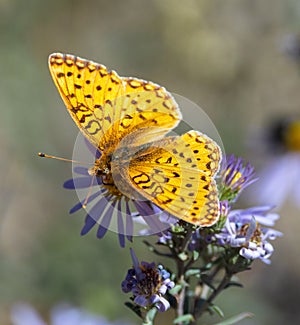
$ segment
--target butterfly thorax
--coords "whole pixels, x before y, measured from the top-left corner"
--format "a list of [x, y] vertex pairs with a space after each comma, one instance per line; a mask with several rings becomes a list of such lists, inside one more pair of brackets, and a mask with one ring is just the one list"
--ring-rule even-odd
[[147, 148], [151, 151], [150, 143], [142, 146], [133, 148], [123, 147], [116, 150], [105, 153], [98, 159], [96, 159], [93, 167], [89, 169], [89, 174], [92, 176], [99, 177], [103, 186], [107, 189], [109, 193], [120, 198], [120, 197], [125, 195], [126, 197], [137, 200], [142, 200], [144, 199], [132, 185], [130, 181], [126, 180], [127, 176], [129, 172], [130, 166], [135, 164], [136, 162], [140, 162], [144, 160], [144, 156], [148, 154]]
[[110, 194], [112, 194], [116, 196], [122, 196], [122, 194], [118, 189], [115, 184], [112, 173], [111, 166], [111, 156], [110, 154], [106, 155], [105, 154], [100, 157], [100, 158], [95, 160], [95, 162], [94, 166], [89, 169], [89, 173], [91, 176], [95, 176], [101, 179], [101, 181], [104, 187], [108, 190]]

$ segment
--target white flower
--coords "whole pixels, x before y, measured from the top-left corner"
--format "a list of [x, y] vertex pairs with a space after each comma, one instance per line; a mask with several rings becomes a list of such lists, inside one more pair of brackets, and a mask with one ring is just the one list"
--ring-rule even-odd
[[[65, 304], [55, 306], [51, 311], [50, 318], [50, 325], [127, 325], [123, 322], [115, 323], [109, 323], [106, 319], [102, 317], [88, 312], [82, 309], [78, 308]], [[19, 303], [12, 306], [11, 317], [12, 325], [48, 325], [34, 309], [29, 304], [23, 303]]]
[[300, 152], [290, 152], [276, 158], [268, 164], [266, 168], [262, 170], [259, 176], [259, 180], [253, 185], [251, 194], [252, 200], [258, 204], [274, 204], [277, 206], [281, 206], [286, 200], [290, 200], [300, 209]]

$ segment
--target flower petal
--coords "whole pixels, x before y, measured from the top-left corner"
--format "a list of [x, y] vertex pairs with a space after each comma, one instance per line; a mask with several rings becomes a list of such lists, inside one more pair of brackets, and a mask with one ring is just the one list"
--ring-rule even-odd
[[134, 250], [131, 248], [130, 247], [130, 252], [133, 264], [133, 266], [137, 277], [138, 279], [141, 273], [141, 270], [139, 266], [139, 262], [138, 259], [135, 254]]
[[126, 209], [126, 236], [128, 240], [132, 242], [132, 237], [134, 229], [133, 221], [132, 217], [132, 213], [130, 209], [128, 200], [125, 201]]
[[109, 207], [106, 212], [103, 213], [103, 218], [101, 222], [100, 223], [97, 233], [97, 237], [99, 238], [103, 238], [107, 231], [109, 227], [112, 217], [116, 202], [115, 200]]
[[[101, 190], [89, 196], [87, 201], [86, 204], [87, 204], [94, 200], [95, 199], [105, 191], [105, 189], [101, 189]], [[72, 214], [76, 212], [81, 209], [84, 201], [80, 202], [79, 202], [74, 206], [70, 209], [69, 213]]]
[[101, 179], [98, 177], [94, 177], [88, 176], [90, 177], [81, 177], [70, 179], [65, 182], [64, 181], [63, 187], [67, 189], [73, 189], [71, 190], [77, 189], [88, 188], [92, 186], [101, 185], [102, 185]]
[[156, 306], [158, 310], [158, 311], [163, 312], [164, 312], [170, 308], [170, 304], [164, 297], [160, 297], [160, 301], [156, 304]]
[[85, 137], [84, 140], [87, 147], [95, 159], [99, 159], [101, 156], [101, 151], [97, 150], [99, 149], [93, 146], [95, 145], [92, 145]]
[[166, 227], [158, 218], [154, 211], [146, 202], [138, 201], [133, 201], [134, 204], [141, 216], [148, 225], [150, 229], [151, 232], [157, 234], [157, 233], [161, 233]]
[[87, 215], [85, 220], [85, 224], [82, 229], [80, 234], [82, 235], [82, 236], [87, 234], [94, 226], [96, 223], [96, 222], [93, 218], [88, 215]]
[[156, 294], [155, 294], [151, 296], [149, 300], [149, 303], [152, 305], [160, 301], [160, 296], [159, 296]]
[[122, 202], [120, 199], [118, 202], [117, 210], [118, 209], [117, 213], [117, 217], [118, 233], [119, 242], [120, 246], [124, 248], [125, 246], [125, 245], [124, 226], [122, 210]]
[[[101, 197], [101, 198], [94, 206], [86, 217], [85, 224], [81, 231], [81, 235], [84, 235], [89, 232], [94, 225], [98, 222], [99, 222], [100, 218], [101, 218], [106, 205], [107, 205], [109, 198], [110, 197]], [[97, 216], [97, 218], [94, 217]]]
[[79, 166], [75, 166], [73, 169], [74, 172], [78, 174], [86, 176], [90, 176], [89, 171], [88, 173], [88, 168], [86, 167]]
[[135, 303], [143, 307], [146, 307], [148, 304], [148, 299], [147, 299], [143, 296], [141, 295], [139, 295], [135, 297], [134, 302]]

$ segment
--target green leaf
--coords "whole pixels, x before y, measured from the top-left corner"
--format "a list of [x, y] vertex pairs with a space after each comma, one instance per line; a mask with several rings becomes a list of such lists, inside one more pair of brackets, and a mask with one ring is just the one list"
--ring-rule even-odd
[[185, 314], [187, 315], [183, 315], [176, 318], [173, 322], [173, 324], [178, 324], [182, 323], [184, 324], [188, 324], [193, 321], [195, 321], [194, 316], [190, 314]]
[[152, 323], [157, 313], [157, 308], [153, 307], [155, 308], [150, 309], [146, 315], [146, 319], [151, 322], [150, 324]]
[[196, 261], [199, 257], [199, 252], [197, 251], [193, 251], [193, 260]]
[[178, 256], [182, 261], [186, 261], [188, 257], [188, 255], [184, 252], [180, 253]]
[[192, 269], [188, 270], [185, 274], [185, 275], [187, 278], [191, 276], [198, 276], [199, 278], [201, 271], [198, 269]]
[[125, 306], [132, 310], [139, 318], [143, 318], [142, 315], [140, 307], [130, 302], [125, 302]]
[[183, 286], [182, 284], [178, 284], [174, 286], [175, 287], [170, 290], [169, 291], [170, 294], [175, 295], [177, 294], [182, 290]]
[[236, 324], [242, 320], [246, 319], [247, 318], [251, 318], [255, 315], [253, 314], [248, 312], [244, 312], [244, 313], [239, 314], [232, 317], [228, 319], [223, 321], [216, 324], [214, 325], [231, 325]]
[[184, 227], [178, 224], [176, 224], [172, 227], [172, 231], [175, 233], [184, 233], [185, 229]]
[[208, 307], [209, 311], [211, 311], [218, 315], [218, 316], [222, 318], [224, 317], [224, 313], [223, 312], [219, 307], [215, 305], [212, 305]]

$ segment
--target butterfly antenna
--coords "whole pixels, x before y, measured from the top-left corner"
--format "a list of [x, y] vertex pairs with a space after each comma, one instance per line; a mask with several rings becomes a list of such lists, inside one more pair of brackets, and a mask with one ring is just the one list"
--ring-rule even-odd
[[90, 195], [91, 196], [93, 184], [94, 180], [96, 176], [97, 175], [93, 174], [91, 182], [89, 188], [89, 190], [83, 203], [82, 206], [84, 209], [88, 206], [87, 205]]
[[[73, 160], [55, 156], [39, 152], [38, 155], [40, 157], [45, 158], [49, 158], [67, 162], [69, 162], [82, 165], [94, 165], [94, 163], [90, 163]], [[82, 205], [83, 208], [86, 208], [87, 206], [88, 201], [92, 193], [92, 189], [93, 185], [96, 175], [94, 174], [93, 173], [92, 177], [88, 192], [84, 201]]]
[[67, 162], [71, 162], [75, 164], [84, 165], [94, 165], [94, 163], [81, 162], [79, 161], [68, 159], [47, 154], [39, 152], [38, 155], [40, 157], [45, 158], [49, 158], [58, 160]]

